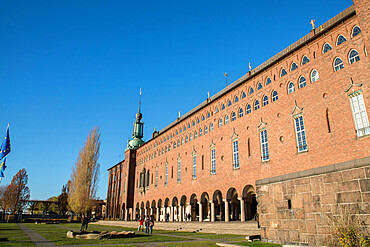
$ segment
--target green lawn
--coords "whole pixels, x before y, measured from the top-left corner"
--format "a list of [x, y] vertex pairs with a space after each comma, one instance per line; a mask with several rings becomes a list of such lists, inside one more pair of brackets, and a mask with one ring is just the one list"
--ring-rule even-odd
[[[58, 245], [82, 245], [86, 247], [96, 245], [103, 245], [104, 247], [113, 246], [137, 247], [136, 243], [152, 243], [158, 245], [172, 247], [192, 246], [203, 247], [216, 246], [216, 242], [233, 243], [245, 246], [254, 246], [273, 247], [282, 246], [260, 242], [252, 242], [242, 241], [244, 236], [228, 234], [215, 234], [194, 232], [175, 231], [155, 230], [153, 235], [147, 235], [141, 232], [139, 233], [135, 231], [136, 235], [132, 238], [110, 239], [97, 240], [71, 239], [66, 237], [66, 233], [70, 230], [79, 231], [81, 225], [77, 223], [47, 224], [24, 223], [24, 225], [43, 236], [50, 241]], [[17, 224], [11, 223], [2, 223], [0, 226], [0, 246], [34, 246], [26, 234], [19, 228]], [[99, 231], [108, 230], [123, 231], [121, 230], [138, 230], [136, 229], [113, 226], [93, 225], [89, 225], [88, 230], [90, 231], [95, 230]]]
[[19, 227], [16, 223], [1, 223], [0, 226], [0, 245], [3, 246], [35, 246], [29, 238]]

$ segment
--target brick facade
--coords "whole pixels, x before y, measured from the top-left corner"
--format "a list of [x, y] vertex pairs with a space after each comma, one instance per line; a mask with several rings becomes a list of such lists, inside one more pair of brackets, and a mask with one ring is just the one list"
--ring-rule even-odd
[[[355, 0], [355, 4], [327, 22], [318, 27], [296, 42], [190, 111], [160, 131], [154, 133], [151, 139], [135, 150], [127, 150], [125, 154], [126, 159], [110, 168], [107, 198], [107, 213], [109, 217], [124, 219], [138, 215], [154, 214], [157, 220], [164, 220], [169, 216], [170, 220], [184, 220], [185, 213], [190, 214], [193, 220], [208, 221], [251, 220], [256, 212], [256, 180], [279, 176], [369, 157], [369, 134], [359, 135], [356, 131], [350, 100], [351, 95], [361, 94], [364, 99], [364, 105], [369, 116], [369, 78], [368, 73], [370, 66], [366, 49], [369, 40], [368, 11], [368, 1]], [[307, 146], [301, 150], [297, 141], [296, 126], [298, 116], [303, 120]], [[261, 158], [264, 154], [261, 145], [261, 130], [266, 130], [269, 156], [266, 161]], [[360, 59], [350, 65], [349, 55], [352, 50], [357, 50]], [[343, 60], [343, 68], [335, 72], [333, 65], [337, 56]], [[233, 150], [237, 139], [239, 164], [234, 165], [235, 156]], [[310, 77], [315, 69], [319, 73], [319, 79], [315, 81]], [[339, 35], [343, 35], [347, 40], [341, 44], [336, 45]], [[215, 172], [212, 172], [212, 149], [215, 153]], [[361, 28], [361, 33], [353, 37], [353, 29], [357, 26]], [[323, 45], [329, 43], [332, 49], [323, 54]], [[295, 91], [288, 94], [288, 86], [291, 81], [294, 85]], [[193, 177], [194, 155], [196, 162], [196, 177]], [[307, 81], [305, 86], [299, 86], [302, 76]], [[181, 162], [181, 179], [179, 182], [178, 167]], [[257, 99], [259, 103], [259, 109], [254, 109]], [[310, 62], [302, 64], [305, 56]], [[263, 105], [266, 95], [269, 104]], [[298, 68], [290, 70], [294, 62]], [[243, 116], [239, 117], [239, 110], [243, 109]], [[247, 114], [248, 104], [253, 109]], [[166, 184], [166, 166], [168, 170], [168, 176]], [[229, 123], [225, 124], [226, 115], [229, 119]], [[281, 77], [283, 68], [287, 73]], [[251, 87], [255, 92], [249, 94]], [[258, 89], [259, 82], [263, 88]], [[234, 121], [233, 112], [237, 115]], [[222, 118], [222, 126], [218, 125]]]

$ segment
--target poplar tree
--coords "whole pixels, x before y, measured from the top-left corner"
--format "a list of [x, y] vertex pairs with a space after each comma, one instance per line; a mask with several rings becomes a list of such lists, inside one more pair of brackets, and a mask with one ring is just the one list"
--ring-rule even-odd
[[100, 165], [98, 162], [100, 145], [101, 143], [99, 130], [96, 126], [94, 129], [90, 131], [86, 141], [83, 148], [80, 149], [78, 157], [74, 167], [73, 167], [70, 181], [68, 191], [69, 189], [68, 202], [69, 206], [72, 211], [78, 214], [85, 214], [93, 207], [94, 201], [96, 197], [96, 193], [98, 184], [98, 178], [100, 171]]

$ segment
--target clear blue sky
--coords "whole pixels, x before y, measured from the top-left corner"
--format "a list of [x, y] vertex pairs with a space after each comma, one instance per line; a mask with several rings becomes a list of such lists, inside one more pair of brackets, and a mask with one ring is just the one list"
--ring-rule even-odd
[[7, 123], [11, 123], [10, 130], [12, 150], [7, 159], [7, 168], [2, 184], [8, 184], [19, 169], [24, 168], [28, 171], [31, 199], [45, 199], [60, 194], [62, 185], [68, 181], [78, 153], [91, 129], [98, 125], [101, 132], [101, 148], [100, 157], [101, 171], [98, 196], [105, 199], [107, 187], [107, 169], [123, 158], [127, 140], [131, 135], [134, 116], [138, 108], [139, 88], [143, 88], [142, 108], [145, 139], [149, 139], [155, 127], [161, 129], [176, 119], [179, 110], [184, 114], [206, 99], [208, 90], [212, 96], [225, 86], [224, 72], [228, 73], [230, 83], [247, 73], [249, 61], [254, 68], [311, 31], [310, 19], [316, 19], [317, 27], [353, 4], [351, 0], [331, 1], [327, 0], [295, 1], [195, 1], [191, 0], [181, 1], [94, 1], [26, 1], [2, 0], [0, 4], [0, 88], [1, 94], [0, 137], [5, 134]]

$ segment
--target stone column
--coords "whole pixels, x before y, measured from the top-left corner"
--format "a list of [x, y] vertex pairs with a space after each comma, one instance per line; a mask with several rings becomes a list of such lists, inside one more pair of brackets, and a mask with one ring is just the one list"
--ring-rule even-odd
[[199, 206], [199, 222], [202, 222], [203, 220], [203, 215], [202, 206], [203, 206], [201, 202], [198, 202]]
[[214, 202], [211, 202], [211, 222], [215, 222], [215, 206]]
[[128, 221], [129, 208], [128, 210], [126, 207], [125, 212], [125, 219], [123, 220]]
[[170, 207], [170, 212], [169, 221], [173, 221], [173, 212], [174, 214], [173, 210], [174, 212], [173, 207], [172, 205], [168, 207]]
[[148, 212], [148, 209], [146, 207], [144, 210], [145, 214], [144, 212], [145, 216], [147, 216]]
[[153, 208], [151, 206], [150, 211], [150, 215], [153, 215]]
[[183, 221], [183, 215], [184, 217], [183, 211], [183, 207], [184, 206], [180, 205], [179, 210], [180, 217], [179, 221]]
[[142, 208], [140, 208], [140, 219], [142, 216], [143, 211]]
[[245, 203], [243, 198], [241, 197], [239, 197], [238, 200], [240, 201], [241, 217], [241, 222], [244, 222], [245, 220]]
[[230, 215], [229, 212], [229, 204], [227, 200], [228, 199], [223, 199], [223, 200], [225, 204], [225, 222], [229, 222]]

